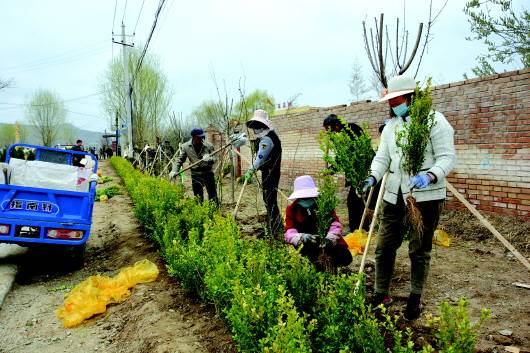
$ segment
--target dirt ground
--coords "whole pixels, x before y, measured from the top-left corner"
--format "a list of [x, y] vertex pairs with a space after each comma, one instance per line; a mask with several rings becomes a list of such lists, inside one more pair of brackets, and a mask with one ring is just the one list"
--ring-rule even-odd
[[[32, 250], [18, 259], [20, 269], [15, 286], [0, 310], [0, 352], [224, 352], [236, 352], [230, 334], [211, 307], [197, 303], [184, 292], [176, 280], [169, 278], [155, 248], [141, 236], [141, 228], [133, 215], [131, 202], [125, 192], [106, 203], [95, 203], [92, 234], [88, 244], [85, 268], [74, 272], [63, 271], [52, 255]], [[437, 305], [441, 300], [456, 304], [460, 297], [468, 298], [472, 319], [477, 320], [481, 308], [490, 308], [493, 316], [487, 321], [478, 338], [478, 352], [504, 352], [503, 346], [514, 346], [530, 350], [530, 290], [513, 286], [514, 282], [530, 283], [529, 273], [497, 240], [468, 213], [449, 211], [443, 214], [440, 224], [453, 238], [453, 245], [448, 248], [438, 246], [433, 250], [431, 271], [423, 299], [425, 313], [437, 313]], [[162, 273], [157, 281], [137, 286], [128, 300], [121, 304], [110, 306], [105, 314], [100, 315], [73, 329], [64, 329], [54, 314], [68, 290], [89, 276], [94, 274], [115, 275], [119, 269], [145, 258], [157, 263]], [[254, 182], [245, 190], [237, 218], [243, 232], [247, 236], [262, 236], [265, 212], [258, 186]], [[513, 218], [487, 216], [490, 220], [526, 257], [530, 256], [530, 224]], [[409, 278], [409, 265], [406, 242], [399, 251], [391, 293], [395, 301], [392, 311], [398, 315], [403, 308], [408, 294]], [[431, 339], [425, 316], [412, 324], [417, 342]], [[368, 255], [367, 275], [368, 295], [373, 291], [373, 264], [374, 250], [372, 246]], [[234, 210], [229, 184], [225, 180], [222, 210], [228, 213]], [[102, 162], [103, 175], [113, 176], [114, 181], [98, 187], [107, 187], [120, 181], [107, 162]], [[339, 217], [346, 223], [346, 208], [343, 201], [338, 209]], [[355, 257], [350, 269], [357, 272], [361, 257]], [[285, 209], [287, 201], [279, 194], [280, 209]], [[511, 336], [503, 336], [498, 332], [506, 329], [512, 331]], [[237, 185], [234, 195], [237, 200], [241, 186]]]
[[[124, 191], [123, 195], [115, 196], [106, 203], [97, 203], [94, 209], [92, 233], [88, 243], [85, 266], [81, 271], [66, 272], [60, 263], [46, 251], [33, 250], [18, 258], [19, 272], [14, 286], [0, 310], [0, 352], [12, 353], [103, 352], [236, 352], [230, 334], [211, 307], [200, 304], [190, 298], [173, 278], [169, 278], [156, 250], [149, 241], [141, 236], [141, 229], [133, 214], [131, 201]], [[160, 270], [160, 276], [155, 282], [139, 285], [133, 289], [131, 297], [123, 303], [110, 306], [105, 314], [100, 315], [73, 329], [65, 329], [53, 313], [61, 305], [67, 291], [90, 275], [99, 274], [114, 276], [121, 268], [145, 258], [155, 262]], [[103, 161], [102, 166], [103, 174], [114, 177], [114, 181], [97, 187], [107, 187], [120, 182], [108, 161]]]
[[[432, 253], [431, 270], [422, 300], [424, 307], [423, 314], [438, 314], [437, 305], [444, 300], [456, 305], [461, 297], [469, 299], [469, 311], [473, 320], [478, 320], [482, 308], [491, 308], [491, 318], [486, 322], [479, 335], [477, 348], [478, 352], [504, 352], [503, 346], [515, 346], [530, 352], [530, 290], [514, 286], [515, 282], [530, 284], [530, 273], [487, 229], [480, 224], [470, 212], [456, 211], [443, 211], [439, 227], [447, 231], [452, 238], [453, 244], [449, 248], [435, 246]], [[263, 226], [265, 219], [265, 211], [258, 185], [254, 182], [245, 190], [237, 218], [244, 233], [250, 236], [259, 236], [263, 234]], [[530, 223], [515, 218], [486, 215], [488, 219], [526, 258], [530, 257]], [[391, 292], [394, 302], [391, 311], [398, 315], [403, 311], [409, 293], [410, 263], [408, 257], [408, 246], [405, 241], [399, 250]], [[411, 325], [400, 322], [401, 327], [411, 326], [416, 333], [417, 342], [430, 338], [430, 330], [426, 327], [427, 321], [424, 315]], [[369, 249], [367, 267], [367, 289], [369, 296], [373, 291], [374, 250], [375, 242], [371, 242], [373, 246]], [[226, 182], [223, 209], [227, 212], [233, 211], [234, 204], [230, 202], [230, 186]], [[347, 224], [347, 209], [343, 199], [337, 211], [343, 224]], [[351, 270], [357, 272], [362, 258], [357, 255], [350, 266]], [[287, 205], [286, 198], [280, 194], [277, 200], [283, 211]], [[512, 330], [512, 336], [503, 336], [498, 332], [502, 330]], [[235, 195], [237, 200], [241, 186], [238, 184]], [[289, 195], [290, 190], [283, 190], [283, 195]]]

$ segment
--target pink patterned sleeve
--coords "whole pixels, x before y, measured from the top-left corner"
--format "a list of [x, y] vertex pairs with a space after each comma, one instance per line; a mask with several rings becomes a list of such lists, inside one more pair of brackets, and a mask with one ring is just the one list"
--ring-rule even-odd
[[294, 228], [289, 228], [285, 233], [284, 237], [286, 242], [290, 244], [292, 244], [292, 240], [294, 236], [298, 234], [298, 231]]
[[330, 233], [340, 235], [342, 234], [342, 224], [338, 221], [334, 221], [331, 225], [328, 231], [328, 233]]

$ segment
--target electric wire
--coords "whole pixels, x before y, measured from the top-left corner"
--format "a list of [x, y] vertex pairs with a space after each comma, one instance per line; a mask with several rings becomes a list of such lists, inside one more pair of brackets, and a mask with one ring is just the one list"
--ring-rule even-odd
[[[93, 93], [86, 95], [67, 99], [56, 102], [43, 104], [39, 104], [19, 103], [12, 103], [0, 102], [0, 105], [21, 106], [44, 106], [63, 103], [69, 102], [86, 99], [87, 98], [100, 95], [106, 92], [107, 91], [101, 91]], [[6, 107], [1, 107], [4, 108]]]
[[116, 14], [117, 4], [117, 0], [115, 0], [115, 3], [114, 12], [112, 26], [112, 34], [114, 34], [115, 20]]
[[100, 41], [93, 42], [80, 48], [70, 49], [51, 56], [45, 57], [38, 59], [28, 61], [11, 66], [5, 67], [0, 68], [0, 71], [11, 71], [24, 70], [30, 68], [52, 64], [57, 61], [66, 60], [82, 55], [89, 54], [94, 51], [101, 49], [104, 44], [108, 40], [98, 40]]
[[142, 3], [137, 19], [133, 32], [133, 36], [135, 34], [137, 26], [139, 22], [140, 17], [144, 6], [145, 0], [143, 0]]
[[165, 3], [165, 0], [160, 0], [158, 8], [155, 14], [155, 18], [149, 35], [145, 45], [140, 56], [135, 72], [132, 78], [130, 86], [133, 87], [136, 78], [139, 72], [149, 45], [151, 40], [158, 21], [159, 16], [163, 7]]
[[126, 13], [127, 5], [128, 1], [126, 0], [125, 3], [123, 13], [122, 19], [122, 23], [124, 22], [124, 18]]

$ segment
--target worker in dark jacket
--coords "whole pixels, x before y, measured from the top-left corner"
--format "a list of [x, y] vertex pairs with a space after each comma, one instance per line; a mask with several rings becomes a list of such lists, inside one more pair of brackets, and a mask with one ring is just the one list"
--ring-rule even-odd
[[[365, 206], [365, 204], [361, 196], [357, 195], [356, 191], [349, 180], [346, 180], [345, 186], [350, 187], [347, 198], [347, 205], [350, 231], [353, 231], [359, 228]], [[363, 133], [363, 129], [355, 123], [347, 123], [348, 129], [346, 126], [336, 114], [331, 114], [324, 119], [323, 126], [327, 131], [334, 132], [346, 131], [350, 138], [355, 139]], [[375, 203], [379, 190], [380, 182], [374, 190], [369, 208], [372, 209], [375, 207]], [[362, 226], [363, 229], [368, 230], [369, 224], [367, 219]], [[341, 171], [333, 171], [337, 173]]]
[[[71, 150], [75, 151], [84, 152], [83, 141], [79, 139], [76, 141], [76, 145], [72, 146]], [[82, 167], [81, 161], [83, 158], [83, 156], [77, 154], [73, 156], [73, 163], [71, 163], [75, 166]]]
[[281, 142], [278, 136], [275, 132], [269, 119], [268, 114], [265, 110], [259, 109], [254, 112], [252, 118], [246, 123], [247, 127], [253, 130], [258, 140], [258, 148], [255, 160], [244, 176], [244, 180], [248, 182], [256, 171], [260, 170], [262, 174], [263, 199], [267, 210], [267, 220], [269, 228], [273, 236], [280, 234], [282, 227], [282, 222], [277, 202], [277, 190], [280, 178], [281, 159], [282, 151]]
[[212, 168], [215, 162], [215, 156], [211, 154], [214, 150], [213, 145], [205, 140], [205, 135], [203, 129], [199, 128], [194, 128], [191, 132], [192, 139], [182, 145], [179, 155], [174, 164], [169, 176], [173, 178], [180, 174], [180, 168], [188, 158], [191, 164], [200, 162], [191, 168], [192, 186], [194, 195], [199, 197], [201, 203], [204, 199], [203, 188], [206, 187], [209, 199], [218, 205], [218, 201], [214, 176]]

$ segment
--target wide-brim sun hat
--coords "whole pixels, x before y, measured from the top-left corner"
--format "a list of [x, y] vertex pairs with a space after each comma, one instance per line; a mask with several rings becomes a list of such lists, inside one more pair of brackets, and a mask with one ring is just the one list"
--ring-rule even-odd
[[414, 92], [416, 87], [416, 83], [414, 79], [410, 77], [402, 75], [400, 75], [392, 78], [388, 81], [388, 85], [387, 92], [379, 101], [380, 102], [386, 101], [390, 99], [410, 93]]
[[304, 176], [297, 177], [294, 182], [294, 190], [292, 194], [287, 198], [290, 200], [305, 198], [312, 198], [317, 197], [319, 193], [315, 183], [312, 177], [308, 175], [302, 175]]
[[258, 122], [266, 126], [269, 130], [273, 130], [272, 124], [271, 123], [269, 119], [268, 113], [265, 110], [261, 109], [257, 109], [256, 111], [255, 109], [253, 116], [250, 120], [246, 122], [247, 127], [251, 128], [252, 124], [252, 122]]

